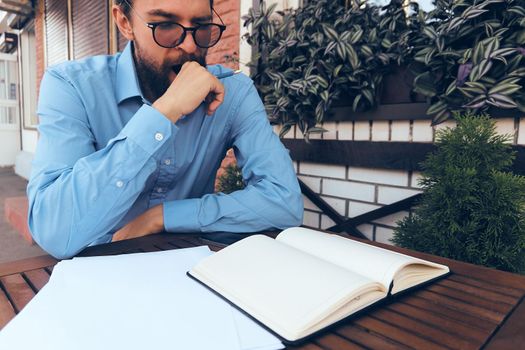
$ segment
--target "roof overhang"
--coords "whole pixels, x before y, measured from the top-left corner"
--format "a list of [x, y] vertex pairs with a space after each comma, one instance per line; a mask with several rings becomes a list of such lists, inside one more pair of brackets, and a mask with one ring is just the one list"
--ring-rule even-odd
[[0, 10], [13, 14], [24, 17], [32, 16], [33, 12], [33, 8], [31, 0], [0, 0]]

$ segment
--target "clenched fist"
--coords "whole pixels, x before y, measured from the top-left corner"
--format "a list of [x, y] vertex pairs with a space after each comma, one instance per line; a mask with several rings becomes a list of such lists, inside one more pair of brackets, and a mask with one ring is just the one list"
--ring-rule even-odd
[[196, 109], [203, 101], [207, 101], [207, 114], [210, 115], [214, 113], [223, 101], [225, 92], [222, 83], [202, 66], [196, 62], [192, 61], [184, 64], [177, 76], [165, 93], [153, 103], [153, 107], [163, 114], [174, 123], [182, 116], [190, 113]]

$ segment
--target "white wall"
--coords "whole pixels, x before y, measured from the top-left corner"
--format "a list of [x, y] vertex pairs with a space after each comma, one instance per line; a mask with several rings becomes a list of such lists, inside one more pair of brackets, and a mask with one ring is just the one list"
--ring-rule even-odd
[[19, 130], [15, 129], [11, 130], [4, 128], [0, 129], [0, 166], [12, 166], [15, 162], [16, 155], [20, 148], [20, 143]]
[[[348, 218], [357, 216], [414, 195], [421, 192], [418, 181], [422, 175], [418, 172], [366, 168], [338, 165], [331, 165], [306, 162], [293, 162], [299, 178], [341, 215]], [[448, 121], [432, 128], [430, 120], [385, 120], [387, 121], [326, 122], [321, 126], [329, 131], [321, 135], [316, 135], [310, 139], [399, 142], [433, 143], [437, 132], [443, 128], [456, 126], [454, 121]], [[370, 239], [389, 244], [397, 222], [410, 213], [402, 211], [360, 226], [357, 228]], [[498, 133], [510, 135], [510, 144], [525, 145], [525, 118], [503, 118], [495, 120]], [[325, 215], [310, 201], [305, 196], [304, 201], [305, 208], [303, 225], [320, 229], [325, 229], [336, 224]], [[303, 138], [298, 129], [292, 128], [284, 138]], [[275, 132], [279, 133], [281, 127], [275, 126]]]
[[38, 134], [36, 130], [28, 129], [22, 129], [22, 150], [17, 154], [15, 164], [15, 173], [20, 176], [28, 180], [31, 172], [32, 162], [36, 148], [38, 138]]
[[[244, 27], [242, 17], [239, 24], [240, 32], [240, 53], [239, 51], [240, 68], [245, 74], [249, 75], [250, 70], [247, 66], [251, 59], [252, 49], [250, 45], [243, 39], [243, 35], [244, 35], [248, 32], [248, 28]], [[243, 16], [247, 14], [249, 10], [252, 6], [253, 2], [252, 0], [241, 0], [240, 7], [240, 11], [241, 17]]]
[[[249, 28], [245, 28], [243, 25], [244, 20], [240, 19], [240, 34], [241, 38], [240, 47], [239, 57], [240, 63], [240, 68], [245, 74], [249, 75], [250, 71], [246, 64], [250, 62], [252, 54], [252, 49], [250, 45], [243, 39], [243, 35], [247, 33]], [[269, 6], [274, 3], [278, 4], [275, 11], [281, 10], [285, 8], [297, 8], [300, 4], [301, 0], [266, 0], [267, 6]], [[240, 11], [241, 17], [247, 14], [249, 9], [253, 6], [253, 0], [241, 0], [240, 7]]]
[[31, 129], [23, 129], [22, 132], [22, 145], [23, 149], [22, 150], [27, 152], [34, 153], [35, 153], [38, 139], [38, 134], [37, 130]]

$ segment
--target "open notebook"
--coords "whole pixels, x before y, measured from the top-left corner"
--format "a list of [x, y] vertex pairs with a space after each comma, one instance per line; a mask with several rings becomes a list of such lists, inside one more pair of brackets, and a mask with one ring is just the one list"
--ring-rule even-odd
[[204, 259], [191, 269], [188, 274], [217, 293], [282, 338], [286, 343], [297, 344], [309, 336], [387, 297], [447, 274], [450, 270], [446, 266], [415, 258], [335, 235], [298, 227], [285, 230], [274, 239], [261, 235], [250, 236]]

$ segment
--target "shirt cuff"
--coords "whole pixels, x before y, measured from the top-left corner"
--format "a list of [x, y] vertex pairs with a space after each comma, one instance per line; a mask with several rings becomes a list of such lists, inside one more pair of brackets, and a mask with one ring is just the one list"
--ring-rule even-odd
[[188, 199], [163, 202], [163, 211], [164, 227], [167, 232], [200, 232], [201, 230], [200, 224], [198, 218], [200, 203], [200, 199], [197, 198], [193, 199]]
[[167, 141], [178, 132], [179, 128], [155, 108], [145, 104], [140, 108], [122, 130], [120, 134], [125, 136], [146, 151], [151, 157], [155, 154], [165, 145]]

